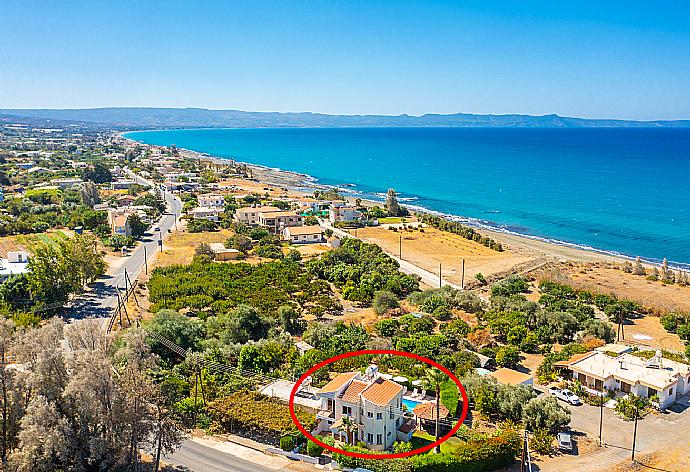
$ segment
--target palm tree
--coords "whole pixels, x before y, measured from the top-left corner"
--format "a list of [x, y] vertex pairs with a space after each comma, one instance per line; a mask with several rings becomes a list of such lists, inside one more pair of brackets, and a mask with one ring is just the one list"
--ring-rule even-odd
[[[435, 391], [436, 401], [436, 418], [435, 433], [436, 441], [438, 441], [440, 436], [439, 422], [440, 418], [440, 392], [441, 384], [446, 381], [447, 376], [437, 368], [430, 368], [425, 370], [425, 374], [423, 381], [426, 389]], [[440, 444], [436, 446], [436, 452], [440, 454]]]
[[350, 416], [345, 415], [343, 416], [342, 417], [342, 424], [344, 428], [346, 431], [346, 441], [349, 445], [353, 442], [351, 438], [351, 434], [354, 427], [355, 427], [355, 423], [354, 422]]

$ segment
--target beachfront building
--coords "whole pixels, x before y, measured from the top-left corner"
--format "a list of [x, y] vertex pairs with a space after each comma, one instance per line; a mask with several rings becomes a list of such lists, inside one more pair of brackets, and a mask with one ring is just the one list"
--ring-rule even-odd
[[223, 195], [217, 194], [208, 194], [204, 195], [199, 195], [197, 198], [200, 207], [224, 208], [225, 202]]
[[276, 212], [281, 210], [276, 207], [270, 206], [266, 206], [254, 207], [250, 206], [248, 207], [240, 208], [235, 211], [234, 218], [237, 223], [241, 223], [246, 225], [253, 226], [258, 224], [258, 217], [259, 213], [264, 212]]
[[657, 351], [651, 359], [642, 358], [629, 353], [618, 355], [595, 351], [587, 353], [575, 355], [568, 360], [556, 363], [555, 366], [565, 371], [567, 375], [580, 382], [590, 393], [603, 395], [608, 391], [614, 391], [618, 396], [632, 393], [639, 396], [648, 398], [654, 396], [658, 397], [659, 408], [664, 409], [676, 401], [676, 396], [690, 393], [690, 365], [663, 358], [661, 352]]
[[347, 204], [346, 202], [333, 202], [329, 211], [329, 219], [332, 224], [339, 223], [349, 223], [357, 221], [361, 219], [362, 215], [356, 206]]
[[[406, 390], [404, 386], [379, 376], [375, 365], [371, 366], [364, 376], [357, 372], [348, 372], [339, 374], [316, 393], [322, 403], [317, 415], [317, 423], [316, 434], [330, 435], [339, 440], [352, 444], [362, 441], [371, 450], [388, 450], [395, 441], [409, 441], [416, 426], [414, 421], [403, 418], [403, 396]], [[348, 417], [353, 427], [349, 428], [343, 422], [344, 417]]]
[[293, 210], [285, 210], [287, 211], [260, 212], [257, 216], [257, 221], [258, 225], [265, 228], [274, 233], [282, 233], [283, 229], [289, 227], [303, 226], [303, 217]]
[[283, 239], [291, 243], [297, 244], [320, 243], [323, 239], [321, 226], [315, 225], [310, 225], [308, 226], [304, 226], [288, 227], [284, 228], [282, 233]]

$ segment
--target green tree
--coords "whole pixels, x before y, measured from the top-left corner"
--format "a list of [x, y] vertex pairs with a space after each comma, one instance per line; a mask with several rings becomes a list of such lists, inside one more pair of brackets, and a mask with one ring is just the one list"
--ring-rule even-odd
[[131, 230], [132, 236], [137, 239], [143, 237], [145, 233], [149, 226], [143, 222], [140, 217], [136, 214], [131, 214], [128, 219]]
[[304, 329], [304, 324], [301, 318], [301, 314], [294, 309], [291, 305], [283, 305], [278, 308], [278, 315], [281, 325], [285, 331], [293, 335], [301, 333]]
[[542, 398], [535, 398], [529, 401], [524, 408], [523, 415], [523, 421], [527, 429], [534, 431], [541, 428], [545, 428], [554, 432], [570, 423], [570, 411], [559, 403], [553, 396]]
[[515, 367], [520, 361], [520, 352], [518, 348], [514, 346], [508, 345], [506, 346], [501, 346], [496, 352], [495, 360], [497, 365], [503, 367]]

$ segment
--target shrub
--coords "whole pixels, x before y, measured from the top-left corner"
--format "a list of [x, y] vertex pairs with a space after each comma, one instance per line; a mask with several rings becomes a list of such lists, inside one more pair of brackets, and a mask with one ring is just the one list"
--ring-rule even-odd
[[492, 285], [491, 290], [491, 296], [508, 296], [517, 294], [528, 291], [529, 285], [527, 280], [518, 275], [510, 275], [505, 279]]
[[379, 315], [383, 314], [390, 309], [399, 307], [399, 303], [397, 298], [395, 294], [386, 290], [382, 290], [375, 292], [372, 305], [375, 312]]
[[520, 359], [520, 352], [518, 348], [513, 346], [501, 346], [496, 352], [495, 360], [497, 365], [503, 367], [514, 367], [519, 363]]
[[535, 430], [531, 440], [530, 444], [535, 451], [541, 454], [551, 454], [553, 442], [555, 438], [553, 434], [549, 430], [545, 428], [540, 428]]
[[323, 453], [324, 449], [323, 447], [316, 443], [310, 440], [307, 443], [306, 450], [308, 455], [312, 457], [319, 457]]
[[448, 308], [444, 306], [440, 306], [433, 311], [433, 316], [437, 319], [441, 321], [445, 321], [451, 319], [453, 315], [452, 311]]
[[295, 448], [295, 444], [294, 437], [291, 435], [285, 435], [280, 437], [279, 445], [282, 450], [287, 451], [291, 451]]
[[192, 219], [188, 220], [187, 227], [187, 231], [191, 233], [207, 232], [211, 232], [218, 231], [218, 225], [216, 222], [204, 219]]

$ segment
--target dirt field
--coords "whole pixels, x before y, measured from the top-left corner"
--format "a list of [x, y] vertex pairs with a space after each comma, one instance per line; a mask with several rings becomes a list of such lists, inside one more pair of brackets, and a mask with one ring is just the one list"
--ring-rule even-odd
[[529, 256], [516, 255], [510, 251], [497, 252], [475, 242], [450, 233], [440, 231], [430, 227], [424, 228], [424, 232], [416, 231], [396, 232], [378, 227], [357, 229], [357, 236], [377, 244], [387, 251], [395, 255], [399, 253], [400, 236], [402, 235], [402, 258], [431, 272], [437, 273], [441, 263], [444, 278], [453, 283], [460, 284], [462, 262], [465, 258], [465, 282], [472, 280], [476, 273], [480, 272], [485, 276], [509, 270], [515, 265], [531, 260]]
[[59, 229], [57, 230], [50, 230], [44, 233], [9, 236], [0, 237], [0, 255], [6, 257], [8, 251], [25, 250], [33, 254], [35, 247], [42, 243], [51, 244], [56, 240], [69, 238], [73, 236], [73, 231], [66, 229]]
[[665, 285], [658, 281], [650, 281], [641, 276], [625, 273], [621, 270], [597, 264], [581, 264], [572, 266], [562, 265], [562, 271], [580, 287], [602, 292], [613, 293], [619, 297], [632, 300], [661, 313], [675, 310], [690, 311], [690, 286], [683, 287], [676, 285]]

